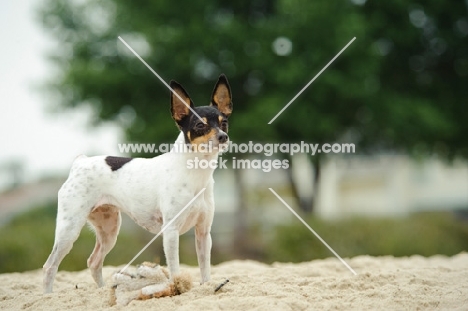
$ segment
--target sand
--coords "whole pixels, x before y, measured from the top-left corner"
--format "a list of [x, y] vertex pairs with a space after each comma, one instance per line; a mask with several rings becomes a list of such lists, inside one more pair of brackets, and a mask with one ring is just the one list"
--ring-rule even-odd
[[[419, 256], [405, 258], [361, 256], [346, 260], [359, 273], [356, 277], [337, 260], [333, 258], [295, 264], [279, 263], [268, 265], [252, 261], [231, 261], [212, 267], [212, 281], [203, 285], [197, 285], [189, 292], [179, 296], [141, 301], [132, 301], [127, 307], [109, 306], [109, 287], [98, 289], [92, 280], [88, 270], [76, 272], [59, 271], [55, 283], [54, 294], [42, 295], [42, 270], [0, 275], [0, 310], [155, 310], [269, 310], [468, 310], [468, 253], [463, 253], [452, 257], [438, 256], [427, 258]], [[104, 276], [108, 281], [118, 267], [104, 267]], [[198, 281], [198, 267], [183, 267]], [[214, 288], [227, 278], [231, 281], [215, 294]]]

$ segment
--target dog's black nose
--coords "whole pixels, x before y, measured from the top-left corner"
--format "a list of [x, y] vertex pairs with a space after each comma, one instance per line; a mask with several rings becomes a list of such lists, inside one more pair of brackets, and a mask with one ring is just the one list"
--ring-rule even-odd
[[225, 133], [218, 133], [217, 138], [220, 143], [226, 143], [228, 139], [228, 135]]

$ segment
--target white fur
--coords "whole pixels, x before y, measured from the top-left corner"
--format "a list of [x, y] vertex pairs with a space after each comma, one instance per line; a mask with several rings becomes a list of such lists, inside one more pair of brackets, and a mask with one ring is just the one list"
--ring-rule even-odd
[[[179, 272], [179, 236], [195, 226], [196, 248], [201, 275], [201, 282], [207, 282], [210, 278], [211, 227], [214, 215], [213, 178], [213, 169], [187, 169], [187, 161], [197, 157], [209, 160], [217, 160], [218, 152], [206, 154], [182, 152], [170, 152], [150, 159], [136, 158], [125, 164], [118, 170], [112, 171], [105, 161], [106, 156], [87, 157], [82, 155], [75, 159], [68, 178], [59, 191], [57, 219], [54, 247], [43, 268], [44, 276], [44, 293], [52, 292], [53, 283], [59, 264], [70, 250], [85, 223], [89, 221], [96, 231], [96, 247], [87, 262], [96, 283], [100, 286], [105, 285], [102, 276], [102, 265], [105, 257], [115, 244], [121, 221], [120, 212], [125, 212], [138, 224], [152, 233], [158, 233], [164, 224], [170, 221], [201, 189], [206, 188], [203, 194], [164, 231], [163, 236], [164, 251], [171, 278]], [[176, 143], [185, 140], [181, 131]]]
[[166, 283], [162, 283], [162, 284], [149, 285], [141, 289], [141, 294], [146, 295], [151, 295], [155, 293], [160, 292], [166, 289], [167, 288], [167, 284]]

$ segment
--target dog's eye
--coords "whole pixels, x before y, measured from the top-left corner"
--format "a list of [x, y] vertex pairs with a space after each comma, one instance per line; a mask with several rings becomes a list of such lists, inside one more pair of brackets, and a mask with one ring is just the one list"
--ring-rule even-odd
[[221, 123], [221, 128], [224, 132], [227, 128], [228, 124], [227, 120], [223, 120]]
[[195, 130], [200, 131], [204, 130], [205, 128], [205, 124], [203, 122], [199, 122], [195, 124]]

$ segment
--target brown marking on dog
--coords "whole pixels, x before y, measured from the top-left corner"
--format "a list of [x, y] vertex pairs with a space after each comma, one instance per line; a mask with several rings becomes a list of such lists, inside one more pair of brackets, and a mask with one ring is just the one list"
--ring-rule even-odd
[[100, 205], [95, 211], [96, 212], [100, 212], [105, 213], [114, 212], [115, 206], [114, 206], [110, 204], [102, 204], [104, 205]]
[[191, 140], [191, 144], [197, 146], [201, 144], [208, 144], [210, 140], [211, 139], [216, 136], [216, 131], [215, 129], [211, 129], [208, 133], [202, 136], [196, 137], [195, 139]]
[[174, 81], [171, 81], [171, 87], [174, 91], [183, 101], [180, 100], [178, 96], [171, 92], [171, 110], [173, 119], [177, 122], [180, 121], [190, 113], [190, 108], [188, 107], [193, 107], [191, 100], [187, 93], [180, 84]]
[[223, 74], [219, 78], [212, 95], [212, 105], [217, 107], [220, 112], [229, 117], [232, 112], [232, 100], [230, 88], [227, 79]]
[[220, 84], [213, 98], [216, 103], [225, 105], [226, 103], [230, 102], [231, 99], [227, 88], [226, 86], [222, 84], [221, 86]]
[[161, 224], [163, 223], [162, 215], [160, 213], [156, 213], [158, 214], [152, 216], [151, 219], [154, 222]]

